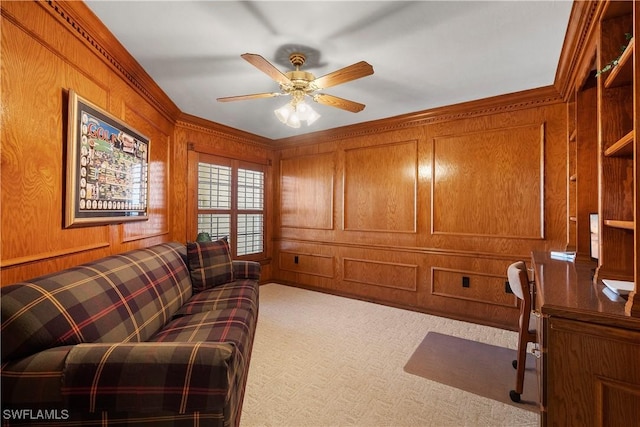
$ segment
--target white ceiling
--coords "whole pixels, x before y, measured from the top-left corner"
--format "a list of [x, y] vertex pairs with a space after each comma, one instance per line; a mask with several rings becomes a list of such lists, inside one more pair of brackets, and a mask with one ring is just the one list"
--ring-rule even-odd
[[[92, 1], [85, 2], [155, 81], [183, 112], [272, 139], [276, 139], [410, 113], [553, 84], [572, 4], [571, 0], [525, 1], [213, 1]], [[244, 53], [260, 54], [284, 72], [293, 69], [285, 57], [278, 59], [275, 52], [283, 45], [305, 46], [320, 52], [307, 60], [314, 68], [302, 67], [318, 77], [362, 60], [370, 62], [375, 74], [324, 90], [328, 94], [367, 104], [362, 112], [354, 113], [318, 104], [312, 106], [323, 116], [314, 124], [296, 129], [285, 126], [276, 119], [273, 110], [287, 102], [281, 97], [220, 103], [215, 98], [266, 92], [278, 92], [279, 85], [239, 56]]]

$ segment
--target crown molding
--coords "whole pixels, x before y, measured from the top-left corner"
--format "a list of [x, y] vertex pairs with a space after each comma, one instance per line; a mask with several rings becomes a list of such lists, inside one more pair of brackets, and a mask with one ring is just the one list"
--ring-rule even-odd
[[270, 139], [221, 124], [202, 118], [188, 114], [182, 112], [176, 122], [176, 127], [187, 129], [209, 134], [213, 136], [234, 140], [242, 143], [262, 146], [272, 149], [274, 141]]
[[558, 90], [564, 100], [567, 101], [574, 91], [581, 86], [590, 73], [594, 60], [598, 17], [602, 12], [605, 2], [585, 1], [574, 1], [571, 12], [556, 73], [554, 85]]
[[325, 141], [361, 136], [388, 131], [404, 129], [433, 123], [463, 119], [499, 113], [539, 107], [563, 102], [560, 95], [553, 85], [540, 88], [528, 90], [441, 107], [343, 127], [275, 140], [274, 143], [280, 148], [286, 146], [303, 145]]

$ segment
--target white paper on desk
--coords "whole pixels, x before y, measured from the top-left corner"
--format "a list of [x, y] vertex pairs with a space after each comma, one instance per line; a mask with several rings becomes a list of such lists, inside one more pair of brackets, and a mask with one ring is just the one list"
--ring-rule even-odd
[[614, 302], [625, 302], [625, 299], [607, 287], [605, 285], [602, 290], [603, 294], [610, 300]]
[[576, 254], [575, 252], [569, 252], [551, 251], [550, 256], [551, 258], [556, 260], [573, 261], [575, 260]]
[[619, 295], [628, 295], [634, 288], [634, 282], [608, 279], [603, 279], [602, 282], [610, 289]]

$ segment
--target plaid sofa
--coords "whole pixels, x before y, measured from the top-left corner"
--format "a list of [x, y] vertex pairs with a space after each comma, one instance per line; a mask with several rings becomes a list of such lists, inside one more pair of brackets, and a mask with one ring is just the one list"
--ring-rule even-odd
[[258, 313], [260, 265], [255, 262], [231, 260], [226, 239], [213, 242], [167, 243], [108, 257], [65, 270], [1, 288], [2, 425], [72, 425], [238, 426]]

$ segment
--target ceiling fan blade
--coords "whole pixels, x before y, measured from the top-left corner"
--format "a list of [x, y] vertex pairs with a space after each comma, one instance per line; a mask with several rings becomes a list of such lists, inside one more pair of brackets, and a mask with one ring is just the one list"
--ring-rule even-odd
[[247, 61], [266, 74], [275, 81], [283, 85], [288, 86], [293, 85], [290, 79], [267, 60], [261, 56], [256, 54], [245, 53], [240, 56]]
[[315, 79], [312, 83], [313, 86], [318, 89], [322, 89], [334, 86], [354, 80], [370, 75], [374, 73], [373, 67], [365, 61], [361, 61], [338, 70]]
[[282, 94], [278, 92], [274, 92], [272, 93], [266, 93], [250, 94], [246, 95], [236, 96], [217, 98], [217, 101], [221, 102], [225, 102], [243, 100], [252, 99], [265, 98], [276, 97]]
[[366, 105], [327, 94], [317, 94], [313, 96], [313, 100], [321, 104], [342, 109], [348, 111], [356, 113], [362, 111]]

